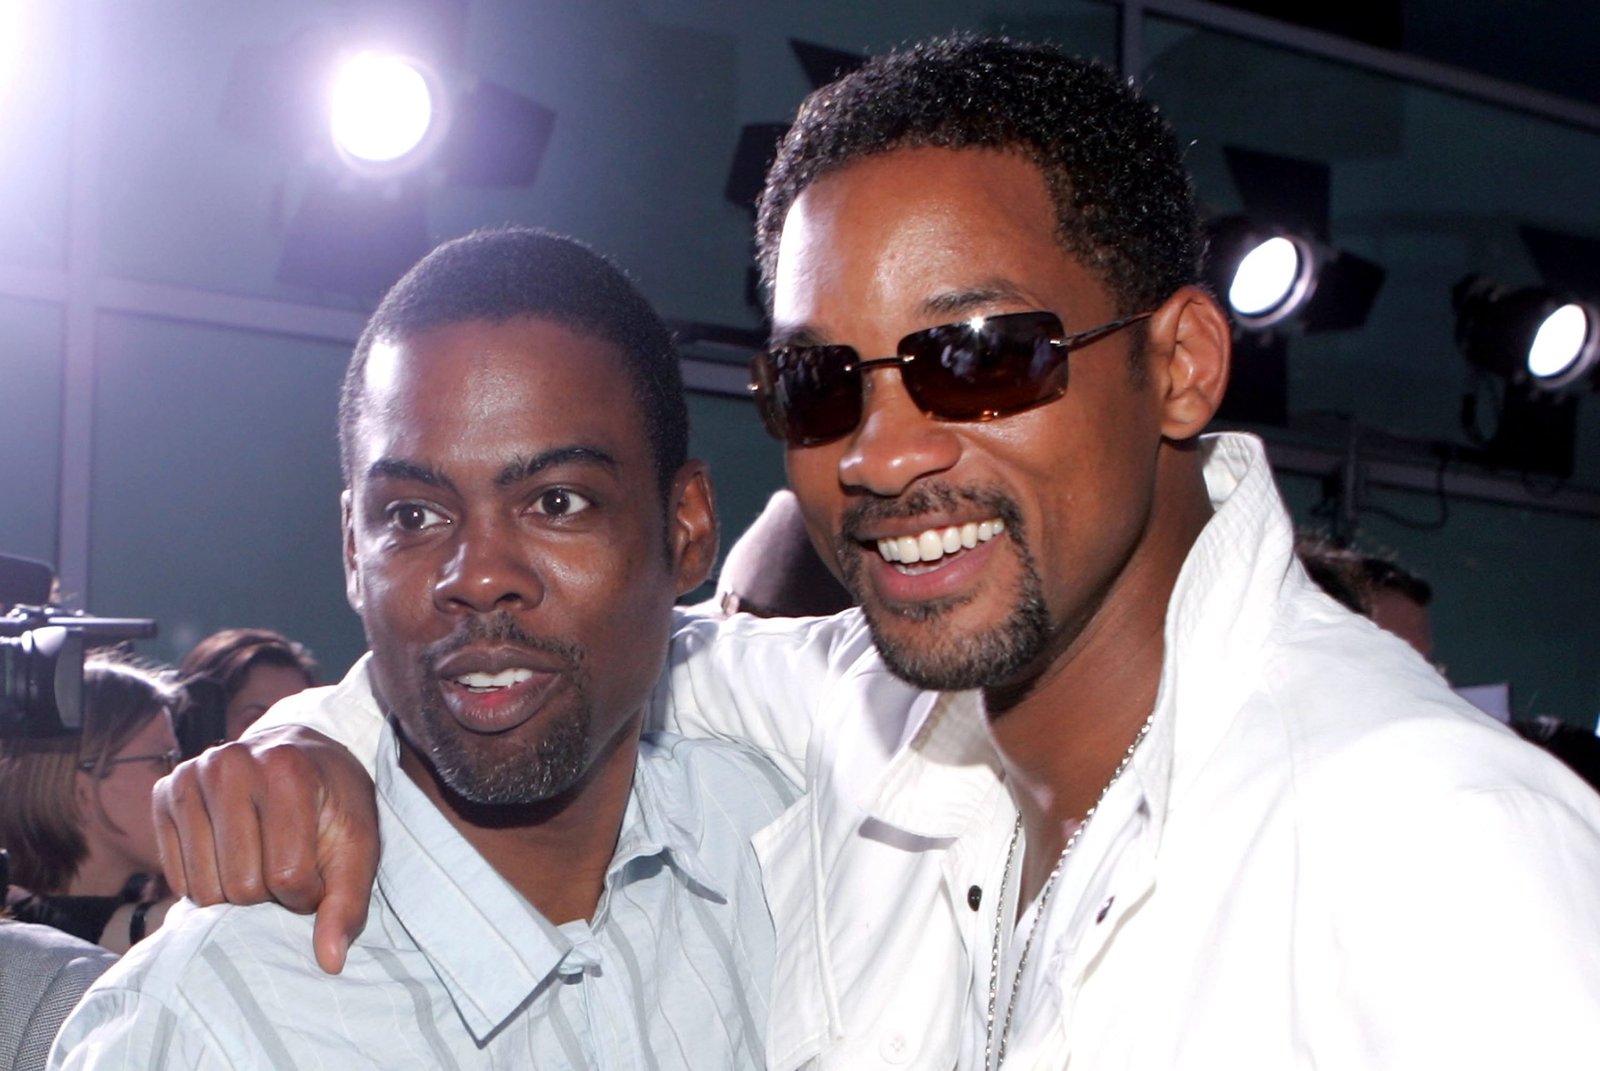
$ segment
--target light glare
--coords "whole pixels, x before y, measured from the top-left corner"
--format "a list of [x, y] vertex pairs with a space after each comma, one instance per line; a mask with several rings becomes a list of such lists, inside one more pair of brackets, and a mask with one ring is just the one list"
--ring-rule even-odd
[[397, 57], [364, 51], [347, 62], [340, 72], [334, 88], [331, 113], [331, 129], [336, 145], [356, 159], [373, 163], [393, 162], [419, 146], [434, 118], [433, 96], [427, 80], [415, 66]]
[[22, 61], [23, 22], [22, 0], [0, 0], [0, 97], [14, 83], [18, 81], [18, 69]]
[[1530, 374], [1540, 378], [1553, 378], [1565, 372], [1580, 358], [1590, 327], [1587, 314], [1582, 306], [1568, 303], [1555, 310], [1541, 324], [1528, 350], [1527, 365]]
[[1286, 238], [1274, 237], [1255, 247], [1240, 262], [1229, 290], [1228, 300], [1235, 312], [1247, 316], [1260, 315], [1276, 308], [1287, 299], [1294, 287], [1300, 271], [1301, 254], [1295, 244]]

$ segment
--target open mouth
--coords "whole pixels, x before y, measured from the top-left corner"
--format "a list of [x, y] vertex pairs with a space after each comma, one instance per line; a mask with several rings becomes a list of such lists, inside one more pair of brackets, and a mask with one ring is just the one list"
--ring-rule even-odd
[[488, 694], [508, 688], [532, 679], [535, 674], [532, 669], [517, 667], [495, 672], [468, 672], [446, 678], [459, 686], [475, 694]]
[[918, 534], [876, 540], [878, 554], [887, 562], [907, 569], [912, 566], [938, 563], [944, 558], [975, 547], [992, 539], [1004, 531], [1004, 522], [998, 518], [926, 530]]

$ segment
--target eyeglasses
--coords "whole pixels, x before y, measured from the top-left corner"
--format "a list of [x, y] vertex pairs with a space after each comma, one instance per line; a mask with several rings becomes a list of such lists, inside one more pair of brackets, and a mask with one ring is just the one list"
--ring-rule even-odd
[[751, 360], [751, 389], [768, 432], [792, 446], [813, 446], [850, 433], [862, 420], [864, 372], [875, 367], [898, 367], [907, 393], [922, 412], [939, 419], [957, 421], [989, 420], [1058, 398], [1066, 389], [1066, 360], [1072, 348], [1084, 346], [1153, 315], [1146, 312], [1068, 336], [1055, 313], [1036, 311], [980, 317], [914, 332], [899, 340], [896, 356], [863, 360], [853, 347], [842, 345], [791, 345], [760, 353]]
[[78, 767], [81, 771], [90, 772], [101, 771], [103, 776], [109, 774], [110, 768], [123, 764], [148, 762], [156, 764], [160, 769], [163, 776], [170, 774], [183, 759], [182, 751], [178, 748], [159, 753], [122, 756], [99, 763], [88, 761], [81, 762]]

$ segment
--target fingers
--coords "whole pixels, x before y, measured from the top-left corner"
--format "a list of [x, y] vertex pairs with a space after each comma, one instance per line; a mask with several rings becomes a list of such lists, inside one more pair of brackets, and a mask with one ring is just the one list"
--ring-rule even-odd
[[175, 895], [180, 897], [188, 895], [187, 868], [183, 859], [179, 826], [170, 813], [175, 805], [173, 779], [183, 768], [159, 780], [152, 793], [152, 813], [162, 868], [169, 887]]
[[[310, 731], [293, 727], [214, 748], [183, 764], [158, 784], [153, 800], [164, 865], [171, 887], [203, 905], [222, 902], [252, 904], [274, 899], [297, 911], [313, 911], [323, 894], [317, 859], [323, 792], [320, 764], [309, 755], [319, 747], [335, 751], [353, 764], [341, 747]], [[370, 781], [364, 791], [370, 810]]]
[[316, 751], [325, 798], [321, 809], [316, 852], [323, 886], [314, 935], [318, 963], [331, 974], [341, 971], [347, 949], [365, 926], [380, 853], [377, 810], [374, 788], [364, 769], [342, 748], [334, 746]]
[[[326, 797], [318, 764], [308, 756], [300, 743], [286, 743], [271, 747], [256, 756], [267, 780], [260, 800], [258, 829], [261, 837], [260, 878], [271, 898], [299, 913], [315, 912], [325, 892], [318, 862], [320, 815]], [[229, 876], [242, 882], [251, 877], [242, 871]]]
[[373, 785], [365, 770], [342, 746], [311, 730], [290, 726], [251, 735], [245, 740], [215, 748], [186, 763], [158, 784], [153, 802], [164, 867], [174, 892], [188, 895], [198, 903], [252, 904], [272, 900], [301, 913], [318, 911], [313, 938], [318, 963], [332, 974], [341, 971], [348, 947], [365, 925], [378, 859], [378, 819]]
[[209, 750], [160, 781], [152, 797], [164, 869], [171, 888], [203, 905], [222, 902], [257, 903], [265, 898], [263, 883], [239, 877], [260, 870], [259, 824], [256, 813], [254, 777], [258, 777], [246, 745], [235, 744]]
[[359, 866], [347, 874], [341, 874], [336, 863], [326, 875], [327, 891], [318, 908], [314, 929], [314, 948], [317, 961], [324, 971], [335, 975], [342, 970], [348, 949], [365, 926], [370, 902], [369, 892], [374, 878], [370, 875], [363, 877]]

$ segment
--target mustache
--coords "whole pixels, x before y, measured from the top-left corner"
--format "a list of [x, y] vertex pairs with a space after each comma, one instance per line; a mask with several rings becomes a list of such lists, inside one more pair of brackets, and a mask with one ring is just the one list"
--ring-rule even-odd
[[534, 634], [523, 628], [509, 611], [498, 611], [491, 614], [468, 616], [448, 635], [424, 648], [420, 656], [424, 664], [432, 673], [439, 661], [461, 649], [476, 644], [493, 644], [519, 647], [552, 655], [563, 661], [572, 670], [579, 668], [585, 660], [583, 649], [571, 642]]
[[846, 547], [866, 541], [863, 531], [890, 521], [912, 520], [938, 512], [953, 512], [967, 505], [977, 505], [990, 515], [998, 516], [1005, 522], [1008, 536], [1020, 542], [1023, 535], [1023, 523], [1018, 506], [1013, 500], [999, 491], [977, 488], [957, 488], [946, 484], [932, 483], [917, 487], [896, 498], [864, 498], [847, 507], [841, 517], [838, 537], [841, 554]]

